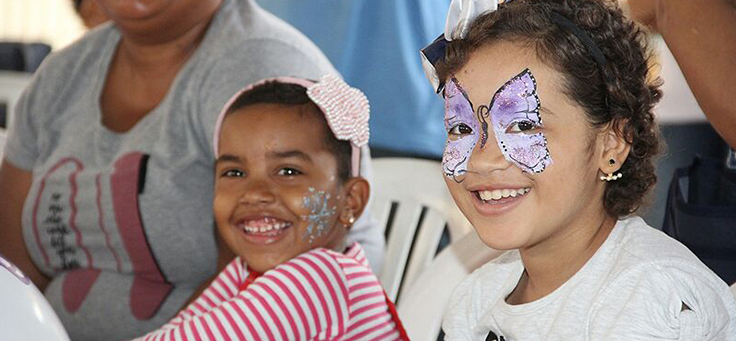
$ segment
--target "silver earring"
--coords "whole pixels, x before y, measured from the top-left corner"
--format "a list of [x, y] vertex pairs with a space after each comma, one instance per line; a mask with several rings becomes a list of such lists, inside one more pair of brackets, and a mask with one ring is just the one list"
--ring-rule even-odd
[[620, 172], [616, 174], [612, 173], [610, 173], [605, 176], [601, 176], [600, 179], [602, 181], [606, 181], [608, 182], [617, 180], [623, 177], [622, 173]]

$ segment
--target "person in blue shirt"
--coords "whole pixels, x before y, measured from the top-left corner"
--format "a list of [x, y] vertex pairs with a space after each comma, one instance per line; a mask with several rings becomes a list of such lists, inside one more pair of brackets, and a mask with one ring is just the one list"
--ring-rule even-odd
[[414, 156], [440, 159], [443, 150], [446, 136], [442, 122], [444, 111], [442, 100], [429, 90], [419, 58], [419, 50], [436, 38], [437, 32], [442, 32], [450, 0], [362, 0], [258, 0], [260, 5], [290, 23], [305, 34], [319, 46], [348, 82], [365, 92], [371, 103], [371, 149], [373, 156]]

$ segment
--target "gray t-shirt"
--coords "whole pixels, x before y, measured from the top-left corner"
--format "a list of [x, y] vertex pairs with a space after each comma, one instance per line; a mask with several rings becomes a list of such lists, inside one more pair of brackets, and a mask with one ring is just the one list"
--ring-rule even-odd
[[[228, 98], [241, 88], [263, 78], [288, 75], [317, 79], [324, 74], [336, 72], [319, 50], [300, 33], [261, 9], [250, 0], [224, 0], [198, 49], [177, 75], [169, 91], [159, 105], [127, 132], [116, 133], [101, 125], [99, 100], [109, 66], [121, 36], [114, 24], [107, 24], [89, 33], [78, 42], [48, 58], [20, 99], [6, 145], [5, 157], [16, 166], [33, 171], [33, 182], [24, 207], [22, 222], [25, 241], [32, 259], [41, 270], [53, 278], [45, 294], [74, 340], [117, 340], [133, 337], [158, 328], [174, 315], [202, 282], [214, 273], [217, 254], [212, 219], [213, 161], [212, 135], [217, 114]], [[349, 237], [362, 243], [373, 262], [380, 262], [383, 240], [381, 229], [363, 215]], [[370, 164], [363, 161], [365, 171], [369, 171]]]
[[533, 302], [512, 306], [504, 301], [516, 286], [525, 268], [517, 250], [507, 252], [475, 271], [457, 287], [452, 296], [443, 324], [447, 341], [520, 340], [668, 340], [696, 341], [711, 340], [736, 340], [736, 303], [727, 285], [703, 264], [683, 244], [648, 226], [639, 216], [619, 221], [605, 242], [588, 262], [569, 280], [550, 294]]

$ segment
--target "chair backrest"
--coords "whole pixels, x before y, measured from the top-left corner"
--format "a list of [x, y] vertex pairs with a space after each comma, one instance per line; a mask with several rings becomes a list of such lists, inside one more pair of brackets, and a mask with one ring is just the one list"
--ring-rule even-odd
[[450, 241], [456, 240], [473, 229], [457, 208], [447, 189], [442, 176], [440, 163], [436, 161], [406, 158], [378, 158], [373, 160], [373, 183], [374, 189], [373, 214], [384, 228], [387, 239], [387, 248], [382, 268], [379, 277], [389, 297], [400, 305], [402, 287], [407, 287], [429, 265], [436, 254], [441, 239], [446, 226], [449, 233]]
[[441, 327], [442, 319], [451, 295], [455, 287], [471, 272], [502, 253], [489, 248], [478, 238], [477, 234], [473, 232], [452, 243], [446, 248], [441, 251], [431, 264], [404, 293], [401, 302], [397, 307], [398, 313], [411, 340], [437, 340]]

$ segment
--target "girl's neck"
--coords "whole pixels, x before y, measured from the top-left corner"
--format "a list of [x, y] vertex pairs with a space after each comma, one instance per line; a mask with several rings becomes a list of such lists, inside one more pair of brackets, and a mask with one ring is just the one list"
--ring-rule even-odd
[[508, 304], [519, 304], [531, 302], [542, 298], [551, 293], [562, 285], [573, 276], [587, 263], [606, 240], [616, 223], [615, 218], [602, 211], [593, 214], [583, 215], [575, 222], [571, 222], [568, 227], [553, 235], [543, 241], [528, 248], [519, 249], [525, 270], [517, 286], [507, 299]]

